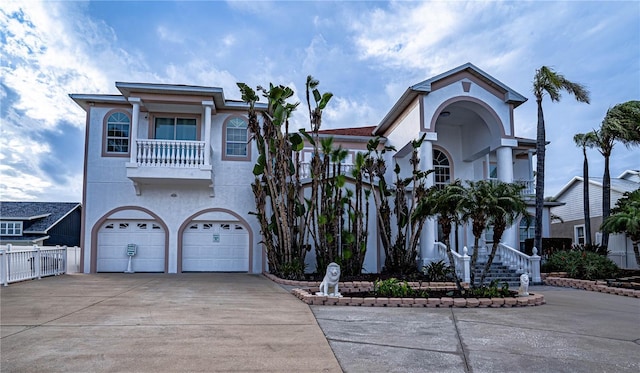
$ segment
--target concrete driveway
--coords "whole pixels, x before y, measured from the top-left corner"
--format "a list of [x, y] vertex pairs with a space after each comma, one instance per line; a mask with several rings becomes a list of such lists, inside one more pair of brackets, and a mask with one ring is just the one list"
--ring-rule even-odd
[[73, 274], [14, 284], [0, 289], [0, 371], [5, 372], [167, 372], [341, 372], [340, 366], [308, 306], [262, 276], [241, 274], [105, 274], [93, 275]]
[[531, 287], [530, 292], [543, 292], [547, 304], [539, 307], [489, 309], [382, 308], [330, 306], [307, 306], [282, 288], [261, 276], [241, 274], [113, 274], [85, 275], [75, 274], [15, 284], [0, 289], [0, 372], [231, 372], [396, 372], [639, 372], [640, 368], [640, 299], [579, 290], [551, 287]]
[[363, 372], [537, 372], [574, 372], [578, 373], [599, 372], [640, 372], [640, 299], [573, 289], [542, 286], [529, 288], [532, 293], [543, 293], [547, 302], [544, 306], [517, 308], [445, 308], [400, 308], [311, 306], [314, 313], [344, 371], [348, 373]]

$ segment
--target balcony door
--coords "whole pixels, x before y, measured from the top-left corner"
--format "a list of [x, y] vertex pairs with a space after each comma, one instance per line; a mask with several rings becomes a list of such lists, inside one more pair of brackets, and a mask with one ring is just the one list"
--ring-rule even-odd
[[162, 140], [182, 140], [197, 141], [197, 122], [195, 118], [169, 118], [155, 117], [155, 125], [154, 129], [155, 139]]

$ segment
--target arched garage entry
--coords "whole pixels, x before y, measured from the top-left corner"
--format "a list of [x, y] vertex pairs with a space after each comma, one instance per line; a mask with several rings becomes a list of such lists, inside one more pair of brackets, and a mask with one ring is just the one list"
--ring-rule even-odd
[[179, 230], [178, 255], [178, 272], [252, 272], [252, 257], [253, 235], [249, 225], [241, 216], [230, 210], [217, 208], [211, 208], [197, 213], [188, 218], [181, 226]]
[[92, 242], [91, 249], [91, 272], [124, 272], [127, 268], [128, 257], [126, 253], [128, 244], [136, 244], [137, 252], [133, 259], [133, 271], [138, 272], [167, 272], [168, 266], [168, 230], [166, 224], [156, 214], [145, 208], [134, 206], [124, 206], [112, 210], [99, 219], [93, 227], [91, 238]]

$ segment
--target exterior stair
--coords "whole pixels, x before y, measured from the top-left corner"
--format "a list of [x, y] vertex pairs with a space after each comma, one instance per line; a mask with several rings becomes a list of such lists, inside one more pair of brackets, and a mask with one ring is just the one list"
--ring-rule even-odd
[[[500, 288], [505, 281], [509, 285], [509, 289], [513, 290], [517, 290], [520, 285], [520, 277], [521, 273], [518, 273], [515, 269], [511, 269], [496, 258], [492, 263], [489, 272], [485, 278], [484, 285], [489, 285], [494, 280], [498, 280], [499, 286]], [[480, 279], [483, 271], [486, 264], [486, 260], [481, 262], [479, 257], [474, 270], [475, 280], [474, 282], [476, 286], [480, 286]]]

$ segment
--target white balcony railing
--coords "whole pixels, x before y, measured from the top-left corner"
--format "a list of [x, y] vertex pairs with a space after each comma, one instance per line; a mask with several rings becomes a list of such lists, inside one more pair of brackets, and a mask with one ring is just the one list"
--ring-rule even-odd
[[[311, 164], [309, 163], [301, 163], [300, 166], [300, 178], [310, 178], [311, 176]], [[340, 167], [341, 173], [345, 175], [350, 175], [352, 170], [353, 170], [353, 164], [346, 164], [344, 163], [340, 165]], [[333, 170], [333, 164], [331, 166]]]
[[533, 180], [517, 180], [513, 182], [515, 183], [524, 186], [524, 188], [521, 192], [522, 195], [535, 195], [535, 181]]
[[144, 140], [137, 140], [137, 149], [136, 164], [141, 167], [168, 167], [191, 168], [198, 168], [206, 165], [205, 160], [205, 141], [184, 141], [162, 140], [146, 139]]

